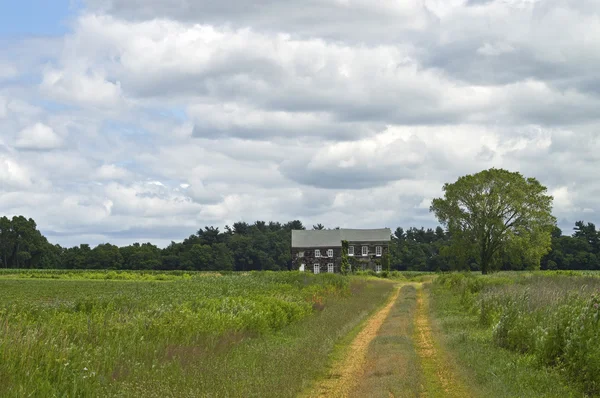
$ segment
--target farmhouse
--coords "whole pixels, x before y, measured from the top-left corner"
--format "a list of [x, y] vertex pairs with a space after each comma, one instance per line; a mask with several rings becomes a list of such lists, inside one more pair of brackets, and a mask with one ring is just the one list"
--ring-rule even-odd
[[382, 268], [382, 258], [389, 250], [389, 244], [391, 237], [391, 231], [388, 227], [379, 229], [345, 229], [323, 230], [292, 230], [292, 267], [301, 271], [310, 271], [314, 273], [329, 272], [340, 272], [342, 248], [342, 241], [348, 241], [348, 258], [352, 268], [363, 270], [370, 269], [380, 272]]

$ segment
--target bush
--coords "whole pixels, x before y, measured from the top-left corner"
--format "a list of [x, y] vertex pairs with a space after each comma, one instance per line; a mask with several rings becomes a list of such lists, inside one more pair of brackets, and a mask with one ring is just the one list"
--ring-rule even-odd
[[506, 273], [499, 275], [476, 277], [469, 273], [457, 273], [440, 275], [435, 282], [436, 285], [450, 291], [459, 298], [462, 306], [467, 310], [477, 312], [480, 326], [491, 329], [492, 341], [498, 346], [520, 353], [527, 354], [540, 364], [560, 368], [574, 381], [582, 385], [588, 394], [595, 396], [600, 394], [600, 299], [597, 294], [600, 289], [600, 278], [584, 276], [582, 273], [557, 271], [542, 273]]

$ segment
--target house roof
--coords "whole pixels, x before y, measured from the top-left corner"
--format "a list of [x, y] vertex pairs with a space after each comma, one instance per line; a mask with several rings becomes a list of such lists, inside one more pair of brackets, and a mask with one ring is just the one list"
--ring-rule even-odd
[[346, 240], [350, 242], [367, 242], [390, 241], [391, 237], [391, 230], [388, 228], [383, 228], [379, 229], [350, 229], [328, 230], [292, 230], [292, 247], [308, 248], [317, 247], [341, 247], [341, 241]]

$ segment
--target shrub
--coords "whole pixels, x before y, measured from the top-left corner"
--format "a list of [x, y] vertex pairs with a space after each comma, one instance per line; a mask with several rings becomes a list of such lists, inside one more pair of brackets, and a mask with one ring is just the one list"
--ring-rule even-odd
[[467, 310], [472, 310], [477, 313], [480, 326], [487, 328], [491, 327], [491, 339], [498, 346], [513, 351], [530, 355], [532, 359], [543, 365], [557, 367], [564, 371], [572, 380], [582, 385], [587, 393], [593, 396], [600, 395], [600, 299], [597, 294], [600, 289], [600, 278], [587, 276], [573, 271], [557, 271], [553, 272], [504, 273], [500, 275], [484, 276], [475, 276], [466, 273], [442, 274], [435, 280], [436, 285], [451, 292], [460, 299], [460, 303]]

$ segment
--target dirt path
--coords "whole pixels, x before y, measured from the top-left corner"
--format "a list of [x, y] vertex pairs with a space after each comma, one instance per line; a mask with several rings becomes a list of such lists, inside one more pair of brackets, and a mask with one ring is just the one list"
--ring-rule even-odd
[[399, 295], [401, 286], [398, 286], [385, 306], [369, 319], [364, 327], [355, 338], [349, 348], [347, 356], [343, 359], [339, 365], [334, 366], [334, 370], [329, 377], [321, 382], [317, 386], [309, 396], [312, 397], [345, 397], [349, 395], [358, 380], [364, 372], [364, 365], [368, 347], [371, 342], [375, 337], [377, 333], [397, 299]]
[[462, 398], [471, 396], [467, 389], [463, 386], [458, 377], [456, 377], [448, 360], [444, 354], [436, 345], [432, 332], [428, 314], [428, 298], [423, 288], [422, 284], [419, 284], [417, 292], [417, 305], [415, 321], [416, 326], [415, 335], [417, 350], [420, 359], [423, 375], [420, 394], [421, 397], [458, 397]]
[[[335, 365], [329, 376], [318, 384], [308, 396], [313, 397], [346, 397], [350, 396], [389, 397], [458, 397], [463, 398], [472, 396], [453, 371], [452, 364], [434, 339], [429, 318], [428, 296], [424, 291], [422, 282], [399, 285], [385, 306], [369, 319], [364, 327], [354, 339], [348, 350], [348, 354]], [[411, 286], [412, 292], [406, 290], [400, 298], [400, 289], [404, 286]], [[396, 340], [396, 346], [390, 345], [377, 347], [377, 344], [388, 344]], [[393, 365], [409, 367], [412, 369], [393, 369]], [[390, 377], [407, 379], [390, 381]], [[406, 318], [409, 314], [410, 320], [407, 327]], [[403, 321], [397, 318], [404, 314]], [[416, 288], [416, 306], [414, 288]]]

